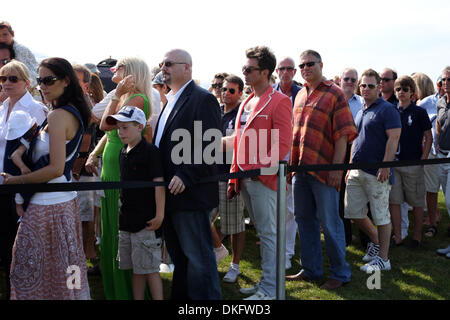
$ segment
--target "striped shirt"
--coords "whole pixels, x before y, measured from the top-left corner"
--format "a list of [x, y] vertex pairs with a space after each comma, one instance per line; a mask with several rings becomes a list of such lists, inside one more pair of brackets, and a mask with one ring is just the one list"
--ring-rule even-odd
[[[290, 165], [306, 165], [331, 164], [333, 160], [335, 149], [335, 144], [342, 136], [348, 136], [348, 144], [358, 136], [351, 112], [344, 94], [340, 88], [330, 81], [322, 81], [316, 89], [308, 97], [307, 92], [307, 82], [298, 94], [295, 101], [293, 113], [294, 120], [293, 139], [290, 161]], [[314, 176], [322, 183], [327, 183], [328, 171], [307, 172]]]

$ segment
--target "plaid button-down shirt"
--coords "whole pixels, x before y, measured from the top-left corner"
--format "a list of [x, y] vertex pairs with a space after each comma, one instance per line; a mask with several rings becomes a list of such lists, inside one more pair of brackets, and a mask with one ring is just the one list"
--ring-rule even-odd
[[[307, 84], [298, 94], [295, 101], [293, 113], [294, 120], [293, 139], [290, 161], [290, 165], [306, 165], [331, 164], [333, 160], [335, 149], [335, 143], [343, 136], [348, 136], [348, 142], [353, 141], [358, 135], [348, 103], [342, 90], [330, 81], [322, 81], [316, 89], [308, 97], [307, 90]], [[327, 184], [328, 171], [307, 172], [314, 176], [321, 182]]]

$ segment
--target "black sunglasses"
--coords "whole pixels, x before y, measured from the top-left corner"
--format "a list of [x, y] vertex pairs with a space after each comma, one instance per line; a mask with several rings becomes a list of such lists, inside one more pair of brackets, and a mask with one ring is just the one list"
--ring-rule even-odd
[[410, 89], [409, 87], [399, 87], [395, 88], [395, 90], [396, 92], [400, 92], [402, 90], [406, 93], [408, 93]]
[[310, 67], [314, 66], [314, 65], [319, 62], [313, 61], [310, 62], [299, 64], [299, 68], [302, 69], [306, 68], [305, 67], [305, 66]]
[[244, 73], [248, 73], [248, 74], [252, 72], [254, 70], [261, 70], [261, 68], [254, 67], [250, 66], [251, 67], [243, 66], [242, 68], [242, 72]]
[[0, 61], [2, 65], [5, 65], [11, 61], [11, 59], [1, 59]]
[[212, 88], [217, 89], [222, 88], [223, 84], [224, 83], [215, 83], [211, 85]]
[[343, 78], [344, 82], [352, 81], [350, 82], [354, 83], [358, 80], [357, 79], [348, 77], [344, 77], [346, 78]]
[[20, 79], [16, 76], [0, 76], [0, 83], [4, 83], [8, 80], [12, 83], [17, 83]]
[[168, 67], [169, 69], [172, 65], [179, 64], [187, 64], [183, 62], [182, 62], [164, 61], [166, 62], [161, 62], [159, 65], [160, 69], [161, 68], [164, 66]]
[[372, 89], [376, 88], [376, 85], [372, 84], [360, 84], [360, 87], [363, 88], [369, 87], [367, 88]]
[[450, 82], [450, 78], [443, 78], [442, 77], [441, 82], [448, 82], [446, 81]]
[[55, 76], [46, 76], [48, 77], [40, 78], [41, 77], [36, 78], [38, 85], [45, 84], [43, 85], [49, 86], [53, 85], [59, 78]]
[[292, 71], [296, 68], [292, 67], [279, 67], [278, 70], [281, 71], [287, 70], [288, 71]]
[[388, 82], [395, 79], [391, 78], [380, 78], [380, 81]]
[[229, 88], [229, 89], [225, 87], [222, 88], [222, 92], [224, 92], [229, 91], [231, 95], [232, 94], [235, 94], [236, 90], [233, 88]]

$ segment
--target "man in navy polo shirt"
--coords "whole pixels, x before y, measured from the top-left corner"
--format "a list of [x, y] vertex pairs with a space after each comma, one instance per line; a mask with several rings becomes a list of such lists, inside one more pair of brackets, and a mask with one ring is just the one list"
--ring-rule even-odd
[[[412, 101], [416, 86], [414, 80], [408, 76], [402, 76], [396, 80], [394, 86], [396, 95], [399, 101], [398, 109], [400, 113], [402, 125], [402, 130], [397, 157], [398, 160], [423, 160], [428, 158], [431, 146], [433, 140], [431, 130], [432, 126], [427, 113], [424, 109], [417, 106]], [[398, 167], [394, 168], [395, 182], [390, 194], [390, 209], [396, 244], [401, 242], [401, 216], [400, 205], [405, 201], [413, 207], [414, 225], [413, 239], [411, 243], [411, 248], [416, 248], [421, 244], [422, 236], [423, 209], [424, 205], [425, 192], [424, 171], [423, 166], [411, 166], [407, 167]]]
[[[367, 252], [363, 259], [366, 264], [361, 267], [361, 271], [370, 272], [377, 270], [390, 270], [391, 266], [388, 257], [391, 223], [389, 209], [389, 193], [391, 188], [389, 179], [391, 175], [390, 168], [351, 170], [347, 173], [347, 186], [345, 194], [345, 218], [352, 219], [360, 230], [367, 234], [371, 241], [367, 247]], [[378, 96], [378, 87], [380, 83], [380, 77], [376, 71], [369, 69], [362, 74], [360, 89], [365, 102], [363, 109], [358, 112], [355, 121], [359, 134], [353, 143], [350, 163], [384, 162], [393, 161], [401, 132], [401, 125], [399, 113], [392, 105]], [[373, 220], [378, 228], [374, 227], [371, 220], [367, 216], [367, 202], [369, 202]]]

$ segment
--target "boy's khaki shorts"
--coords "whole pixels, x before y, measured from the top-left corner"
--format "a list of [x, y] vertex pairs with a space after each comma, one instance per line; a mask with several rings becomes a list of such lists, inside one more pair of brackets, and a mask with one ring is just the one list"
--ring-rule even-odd
[[161, 254], [162, 239], [155, 237], [155, 232], [142, 229], [141, 231], [134, 233], [119, 230], [118, 258], [119, 264], [119, 269], [124, 270], [132, 269], [134, 274], [147, 274], [159, 272], [159, 267], [162, 261]]
[[411, 166], [407, 167], [398, 167], [394, 168], [395, 180], [394, 184], [390, 193], [389, 201], [390, 203], [399, 205], [406, 201], [411, 207], [424, 207], [425, 201], [425, 193], [424, 170], [422, 166]]

